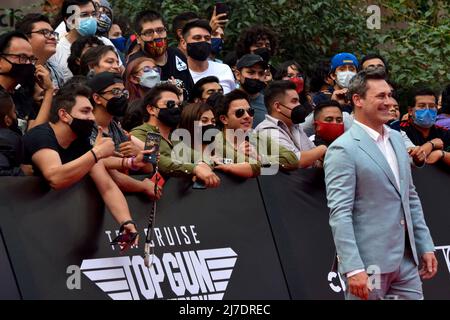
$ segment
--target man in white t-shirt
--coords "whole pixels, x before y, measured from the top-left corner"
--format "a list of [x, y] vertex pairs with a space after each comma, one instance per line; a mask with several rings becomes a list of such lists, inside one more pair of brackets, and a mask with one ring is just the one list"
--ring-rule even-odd
[[235, 89], [235, 81], [234, 76], [229, 66], [227, 65], [208, 60], [211, 53], [211, 28], [208, 21], [200, 19], [187, 23], [183, 29], [183, 38], [180, 43], [186, 50], [189, 70], [194, 82], [194, 83], [203, 78], [209, 76], [216, 76], [219, 80], [219, 82], [222, 87], [225, 94]]
[[[95, 35], [97, 28], [97, 17], [98, 13], [95, 5], [92, 0], [64, 0], [61, 10], [61, 14], [64, 19], [55, 31], [59, 33], [59, 41], [56, 48], [56, 53], [48, 60], [60, 67], [64, 77], [65, 82], [73, 76], [67, 65], [67, 60], [70, 55], [70, 50], [72, 43], [82, 36], [91, 36]], [[106, 45], [114, 46], [110, 40], [104, 37], [99, 37], [100, 40]], [[72, 9], [71, 6], [79, 7], [79, 13], [77, 9]], [[123, 65], [122, 64], [119, 58], [119, 65]]]

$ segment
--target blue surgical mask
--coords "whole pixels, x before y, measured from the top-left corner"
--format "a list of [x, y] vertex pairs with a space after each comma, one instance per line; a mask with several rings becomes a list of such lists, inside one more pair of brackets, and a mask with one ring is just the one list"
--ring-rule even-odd
[[144, 87], [149, 89], [154, 87], [158, 84], [160, 83], [160, 74], [154, 70], [150, 70], [148, 71], [143, 73], [139, 80], [139, 84]]
[[97, 21], [95, 18], [91, 17], [89, 18], [80, 19], [79, 24], [77, 28], [78, 33], [82, 36], [91, 36], [95, 35], [97, 28]]
[[223, 40], [220, 38], [211, 38], [211, 50], [213, 54], [219, 54], [223, 47]]
[[125, 50], [127, 39], [124, 37], [122, 36], [114, 39], [110, 39], [111, 41], [118, 51], [122, 52], [126, 51]]
[[435, 124], [437, 115], [437, 110], [435, 109], [421, 109], [415, 111], [414, 123], [420, 127], [425, 128], [429, 128], [433, 126]]

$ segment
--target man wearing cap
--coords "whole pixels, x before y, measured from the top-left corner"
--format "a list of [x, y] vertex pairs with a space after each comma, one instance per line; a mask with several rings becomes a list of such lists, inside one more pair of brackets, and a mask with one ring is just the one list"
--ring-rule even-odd
[[[124, 89], [123, 81], [119, 74], [108, 72], [103, 72], [96, 75], [86, 83], [92, 90], [91, 101], [94, 107], [94, 114], [97, 125], [103, 129], [103, 137], [111, 137], [114, 143], [116, 151], [120, 151], [121, 155], [125, 157], [137, 157], [144, 148], [144, 143], [138, 139], [125, 133], [113, 117], [122, 117], [124, 114], [128, 105], [128, 91]], [[155, 198], [153, 182], [147, 178], [142, 181], [137, 180], [127, 175], [127, 168], [117, 168], [117, 157], [111, 157], [104, 160], [105, 165], [113, 179], [122, 191], [127, 192], [141, 192], [146, 194], [153, 199]], [[151, 172], [153, 168], [150, 163], [140, 169], [140, 171], [147, 172]], [[96, 140], [98, 132], [93, 131], [91, 135], [91, 142]], [[161, 190], [158, 190], [158, 199]]]
[[253, 128], [263, 121], [267, 112], [264, 102], [264, 94], [262, 92], [266, 85], [264, 81], [265, 79], [265, 71], [268, 67], [268, 66], [261, 56], [254, 54], [246, 54], [237, 61], [235, 74], [236, 78], [239, 83], [239, 89], [245, 92], [249, 95], [251, 108], [255, 109], [255, 113], [253, 121]]
[[351, 106], [349, 105], [349, 101], [346, 96], [348, 90], [348, 86], [350, 81], [356, 74], [358, 70], [359, 64], [357, 58], [353, 54], [344, 52], [337, 54], [332, 58], [331, 63], [331, 67], [330, 74], [331, 78], [335, 81], [334, 90], [333, 94], [331, 99], [339, 102], [344, 111], [351, 113]]

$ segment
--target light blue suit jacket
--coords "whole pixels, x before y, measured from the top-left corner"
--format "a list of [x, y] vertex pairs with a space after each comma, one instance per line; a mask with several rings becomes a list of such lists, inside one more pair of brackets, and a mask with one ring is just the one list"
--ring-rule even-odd
[[397, 186], [394, 175], [386, 159], [374, 141], [361, 126], [355, 124], [332, 144], [326, 154], [324, 165], [328, 204], [330, 211], [330, 221], [337, 253], [339, 271], [344, 274], [359, 269], [366, 269], [371, 265], [379, 266], [381, 273], [390, 273], [398, 268], [404, 255], [406, 230], [408, 230], [408, 239], [416, 264], [423, 253], [434, 251], [434, 244], [424, 219], [421, 203], [413, 184], [408, 154], [401, 136], [398, 132], [391, 130], [389, 139], [398, 159], [400, 188]]

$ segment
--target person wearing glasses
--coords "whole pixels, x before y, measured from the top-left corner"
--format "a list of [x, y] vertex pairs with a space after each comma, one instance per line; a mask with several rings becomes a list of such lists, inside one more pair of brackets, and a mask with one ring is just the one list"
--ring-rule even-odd
[[126, 68], [124, 73], [125, 85], [130, 94], [129, 102], [135, 101], [135, 100], [143, 98], [148, 91], [155, 86], [160, 83], [161, 75], [161, 70], [156, 64], [154, 59], [145, 57], [141, 57], [134, 60], [128, 64]]
[[[17, 31], [12, 31], [0, 35], [0, 86], [5, 90], [12, 95], [18, 114], [18, 124], [23, 134], [28, 129], [30, 122], [38, 117], [33, 108], [33, 101], [32, 99], [35, 81], [42, 86], [53, 87], [49, 77], [45, 77], [45, 70], [41, 65], [37, 70], [35, 66], [38, 59], [34, 56], [32, 48], [25, 34]], [[41, 110], [41, 119], [48, 117], [48, 110]], [[20, 84], [20, 88], [16, 87]]]
[[[50, 59], [51, 62], [59, 66], [63, 73], [65, 82], [73, 76], [73, 75], [68, 66], [68, 62], [67, 61], [71, 52], [71, 45], [78, 39], [83, 36], [92, 36], [96, 35], [99, 15], [98, 6], [93, 0], [64, 0], [61, 8], [60, 15], [63, 19], [62, 26], [61, 24], [55, 29], [59, 34], [59, 41], [57, 45], [56, 52]], [[97, 37], [106, 45], [114, 47], [111, 41], [105, 37]], [[122, 69], [122, 63], [119, 58], [119, 65]], [[78, 8], [78, 10], [72, 9], [73, 8]]]
[[411, 149], [410, 154], [413, 158], [417, 154], [424, 154], [426, 164], [432, 164], [440, 162], [450, 166], [450, 131], [444, 129], [435, 125], [437, 117], [437, 97], [434, 91], [428, 88], [419, 88], [411, 96], [409, 102], [411, 106], [411, 115], [408, 120], [405, 120], [400, 123], [400, 129], [405, 132], [413, 144], [420, 148]]
[[53, 30], [48, 17], [39, 13], [31, 13], [26, 15], [15, 25], [15, 29], [20, 32], [23, 32], [28, 38], [33, 50], [34, 55], [38, 58], [36, 65], [44, 66], [50, 73], [53, 84], [55, 90], [59, 89], [64, 83], [64, 78], [60, 67], [49, 61], [49, 58], [56, 52], [56, 48], [59, 38], [59, 34]]
[[159, 172], [165, 176], [185, 177], [194, 178], [204, 183], [205, 187], [211, 188], [219, 186], [220, 182], [219, 178], [213, 171], [210, 165], [202, 161], [195, 163], [184, 163], [172, 158], [172, 152], [174, 149], [174, 144], [172, 140], [172, 133], [177, 127], [181, 118], [181, 113], [179, 95], [179, 90], [175, 85], [168, 83], [164, 83], [154, 87], [148, 92], [143, 101], [144, 113], [144, 124], [133, 129], [131, 134], [145, 143], [148, 132], [157, 133], [161, 135], [160, 149]]
[[259, 123], [263, 121], [267, 111], [264, 102], [264, 95], [263, 91], [266, 86], [265, 79], [265, 71], [268, 67], [267, 61], [266, 63], [261, 56], [254, 54], [246, 54], [237, 61], [235, 75], [240, 90], [241, 90], [248, 94], [250, 99], [250, 104], [255, 111], [255, 115], [253, 123], [253, 127], [256, 127]]
[[135, 58], [145, 57], [154, 59], [156, 63], [161, 69], [161, 80], [164, 81], [171, 79], [172, 77], [176, 80], [181, 80], [185, 90], [183, 90], [184, 100], [187, 101], [191, 90], [194, 84], [193, 80], [189, 71], [186, 58], [181, 52], [175, 48], [168, 47], [167, 29], [163, 18], [158, 12], [151, 10], [146, 10], [137, 14], [134, 25], [134, 30], [136, 34], [136, 40], [140, 50], [128, 56], [128, 63], [132, 62]]
[[265, 120], [256, 127], [256, 131], [266, 134], [281, 145], [291, 151], [296, 155], [298, 167], [303, 168], [314, 166], [320, 167], [328, 147], [322, 144], [316, 147], [304, 132], [300, 124], [304, 117], [304, 107], [300, 104], [298, 94], [296, 90], [296, 84], [287, 80], [281, 80], [279, 81], [273, 81], [266, 90], [264, 100], [268, 113], [265, 117]]
[[[138, 139], [130, 135], [123, 131], [120, 125], [115, 119], [123, 117], [128, 106], [128, 101], [129, 93], [125, 88], [122, 79], [118, 73], [102, 72], [89, 79], [87, 85], [92, 89], [92, 95], [90, 99], [93, 103], [95, 120], [98, 126], [102, 128], [103, 137], [110, 137], [114, 143], [116, 152], [118, 152], [115, 157], [104, 159], [105, 168], [110, 169], [110, 175], [123, 192], [141, 192], [147, 195], [152, 199], [155, 199], [154, 186], [153, 182], [149, 179], [145, 179], [141, 181], [134, 179], [127, 174], [130, 172], [127, 168], [117, 168], [117, 155], [123, 158], [128, 157], [137, 157], [144, 148], [144, 143]], [[153, 170], [151, 163], [139, 169], [140, 172], [149, 173]], [[98, 133], [94, 130], [90, 136], [91, 144], [95, 141]], [[157, 199], [161, 194], [161, 190], [158, 190]]]
[[[262, 168], [276, 166], [276, 171], [271, 171], [270, 175], [276, 173], [278, 169], [287, 170], [291, 170], [296, 168], [296, 159], [295, 154], [283, 147], [270, 137], [262, 135], [251, 131], [255, 114], [255, 109], [251, 107], [249, 96], [241, 90], [233, 90], [233, 91], [221, 97], [216, 103], [216, 121], [218, 128], [222, 130], [215, 138], [214, 143], [215, 147], [213, 160], [215, 165], [215, 169], [243, 177], [255, 177], [263, 173]], [[228, 165], [233, 163], [233, 167]]]

